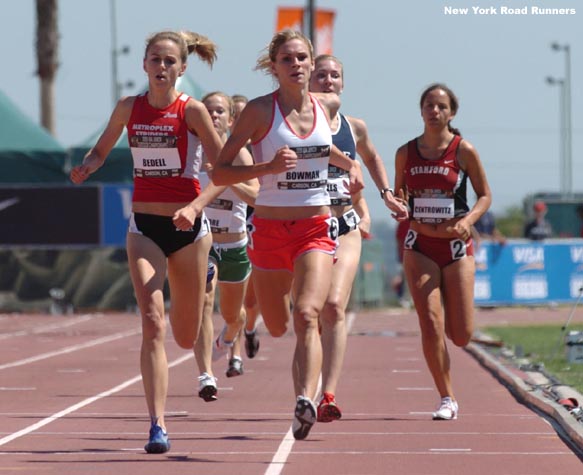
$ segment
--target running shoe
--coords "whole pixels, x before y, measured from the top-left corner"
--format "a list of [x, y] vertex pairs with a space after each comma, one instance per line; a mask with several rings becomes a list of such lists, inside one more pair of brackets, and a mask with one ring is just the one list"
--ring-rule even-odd
[[161, 454], [166, 452], [170, 450], [170, 443], [167, 432], [165, 432], [158, 424], [153, 424], [150, 429], [149, 434], [149, 439], [148, 443], [144, 447], [146, 452], [150, 454]]
[[440, 405], [437, 411], [433, 413], [433, 420], [452, 420], [457, 419], [458, 411], [458, 406], [457, 402], [450, 397], [445, 397], [441, 399]]
[[238, 376], [243, 374], [243, 362], [241, 358], [236, 356], [230, 359], [229, 362], [228, 368], [226, 372], [226, 376], [229, 377], [233, 377]]
[[215, 273], [215, 265], [209, 259], [207, 266], [207, 274], [206, 283], [208, 284], [213, 280]]
[[217, 389], [216, 378], [205, 372], [198, 377], [199, 383], [199, 390], [198, 395], [206, 402], [211, 402], [217, 400]]
[[252, 330], [254, 331], [248, 333], [246, 329], [244, 332], [245, 336], [245, 346], [246, 354], [250, 359], [255, 357], [259, 350], [260, 342], [256, 330]]
[[311, 428], [316, 421], [317, 413], [316, 405], [307, 397], [298, 395], [294, 413], [294, 418], [292, 424], [292, 429], [293, 435], [296, 440], [302, 440], [307, 437]]
[[326, 423], [338, 420], [342, 417], [342, 413], [335, 400], [335, 397], [332, 393], [324, 392], [319, 403], [317, 410], [317, 421]]
[[232, 348], [234, 342], [225, 342], [224, 338], [227, 328], [225, 325], [213, 344], [212, 353], [212, 360], [215, 361], [226, 358], [230, 349]]

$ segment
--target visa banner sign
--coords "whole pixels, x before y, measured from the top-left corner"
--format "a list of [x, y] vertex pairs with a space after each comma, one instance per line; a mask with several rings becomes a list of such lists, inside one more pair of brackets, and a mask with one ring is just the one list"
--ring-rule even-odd
[[132, 201], [133, 185], [102, 185], [101, 188], [101, 246], [125, 247], [128, 224], [132, 207]]
[[583, 288], [583, 239], [554, 239], [541, 242], [525, 240], [510, 240], [504, 245], [492, 242], [482, 241], [476, 252], [475, 304], [486, 306], [561, 303], [567, 303], [576, 300]]

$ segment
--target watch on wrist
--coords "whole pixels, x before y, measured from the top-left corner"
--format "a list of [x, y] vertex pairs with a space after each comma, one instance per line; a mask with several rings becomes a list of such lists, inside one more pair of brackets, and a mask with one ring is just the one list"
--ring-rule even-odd
[[381, 199], [384, 199], [384, 196], [386, 192], [388, 192], [392, 195], [394, 196], [394, 192], [392, 188], [384, 188], [380, 190], [380, 193]]

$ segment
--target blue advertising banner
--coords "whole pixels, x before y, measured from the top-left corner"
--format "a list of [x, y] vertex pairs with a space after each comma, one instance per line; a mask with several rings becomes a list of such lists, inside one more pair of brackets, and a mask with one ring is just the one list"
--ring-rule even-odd
[[101, 233], [101, 246], [125, 247], [128, 222], [131, 213], [133, 185], [101, 185], [101, 199], [102, 203], [101, 208]]
[[576, 300], [583, 288], [583, 239], [555, 239], [542, 242], [523, 240], [510, 240], [504, 245], [483, 241], [476, 252], [475, 301], [477, 305], [508, 305], [566, 303]]

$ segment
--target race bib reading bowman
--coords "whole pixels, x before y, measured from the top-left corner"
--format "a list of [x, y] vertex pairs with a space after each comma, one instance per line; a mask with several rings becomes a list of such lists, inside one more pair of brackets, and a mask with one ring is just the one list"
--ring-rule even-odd
[[330, 145], [317, 145], [319, 146], [291, 147], [296, 153], [298, 158], [298, 164], [296, 169], [288, 171], [283, 174], [283, 179], [280, 178], [277, 185], [279, 190], [297, 190], [316, 189], [326, 186], [328, 178], [328, 169], [317, 162], [313, 162], [314, 159], [327, 159], [330, 154]]

